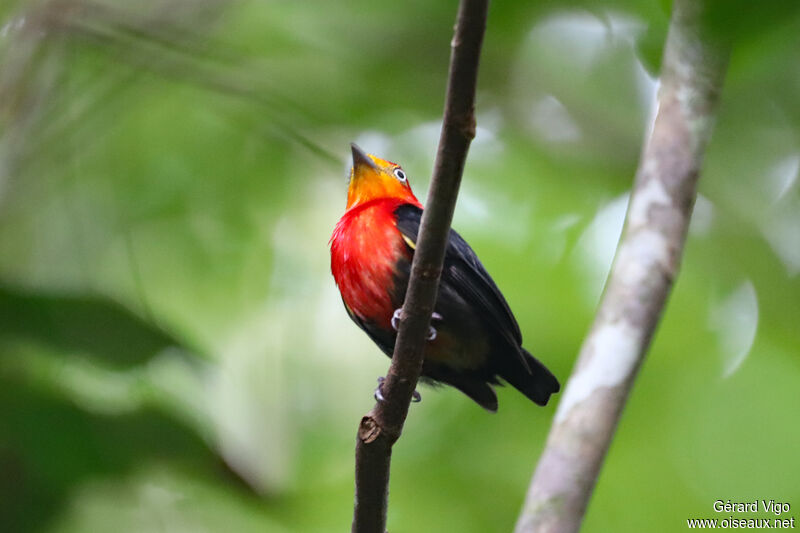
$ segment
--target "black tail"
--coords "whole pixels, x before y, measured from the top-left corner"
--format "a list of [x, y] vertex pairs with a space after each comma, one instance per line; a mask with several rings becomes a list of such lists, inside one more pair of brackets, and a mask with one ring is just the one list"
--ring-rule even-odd
[[539, 361], [523, 348], [520, 348], [529, 368], [530, 372], [524, 367], [521, 360], [517, 357], [507, 357], [504, 365], [499, 370], [498, 374], [507, 382], [537, 404], [542, 406], [546, 405], [551, 394], [557, 393], [560, 389], [559, 382], [551, 372]]

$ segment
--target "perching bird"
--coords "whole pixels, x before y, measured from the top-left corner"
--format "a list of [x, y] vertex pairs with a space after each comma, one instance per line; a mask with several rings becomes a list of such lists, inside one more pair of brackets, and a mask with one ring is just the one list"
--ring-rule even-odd
[[[498, 385], [500, 377], [539, 405], [546, 405], [550, 395], [559, 391], [559, 383], [549, 370], [523, 348], [520, 329], [505, 299], [471, 248], [457, 232], [450, 230], [440, 284], [424, 355], [422, 378], [451, 385], [491, 412], [498, 410], [497, 397], [492, 385]], [[331, 269], [349, 316], [390, 358], [394, 349], [397, 321], [405, 296], [423, 208], [411, 190], [406, 174], [399, 165], [365, 153], [352, 144], [353, 165], [350, 175], [346, 211], [337, 224], [331, 238]]]

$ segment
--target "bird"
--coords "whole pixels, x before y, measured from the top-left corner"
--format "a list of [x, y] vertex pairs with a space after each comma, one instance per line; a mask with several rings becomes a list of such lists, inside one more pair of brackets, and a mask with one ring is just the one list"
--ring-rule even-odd
[[[538, 405], [545, 406], [550, 397], [561, 389], [558, 380], [544, 365], [523, 348], [520, 328], [505, 298], [470, 246], [456, 231], [451, 229], [448, 237], [437, 297], [423, 353], [424, 357], [420, 380], [424, 383], [451, 385], [491, 413], [498, 410], [498, 399], [493, 387], [508, 383]], [[405, 171], [399, 165], [364, 152], [356, 144], [352, 144], [352, 159], [345, 212], [336, 224], [329, 242], [331, 255], [331, 271], [348, 315], [387, 356], [392, 357], [400, 314], [407, 288], [424, 206], [413, 193]], [[380, 384], [374, 395], [382, 401]]]

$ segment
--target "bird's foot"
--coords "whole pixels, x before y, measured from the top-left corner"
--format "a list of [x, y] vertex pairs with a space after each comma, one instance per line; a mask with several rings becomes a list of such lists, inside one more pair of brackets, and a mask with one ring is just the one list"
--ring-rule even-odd
[[[399, 330], [399, 323], [402, 311], [402, 308], [397, 308], [394, 312], [391, 319], [391, 326], [395, 331]], [[436, 339], [437, 335], [437, 330], [432, 326], [430, 326], [426, 338], [428, 341], [432, 341]], [[431, 321], [436, 320], [442, 320], [443, 317], [437, 312], [433, 312], [431, 317]]]
[[[437, 335], [437, 330], [432, 325], [429, 326], [429, 330], [428, 334], [426, 338], [428, 341], [432, 341], [436, 339]], [[442, 316], [438, 312], [433, 312], [431, 318], [431, 323], [435, 320], [439, 321], [442, 320]]]
[[[382, 391], [382, 386], [386, 378], [382, 376], [377, 378], [378, 385], [374, 393], [374, 397], [376, 401], [381, 402], [385, 401]], [[421, 402], [422, 398], [420, 393], [415, 390], [412, 394], [412, 403], [417, 403]]]
[[382, 393], [382, 386], [385, 380], [385, 377], [381, 376], [377, 378], [378, 385], [374, 392], [374, 397], [377, 402], [381, 402], [386, 401]]

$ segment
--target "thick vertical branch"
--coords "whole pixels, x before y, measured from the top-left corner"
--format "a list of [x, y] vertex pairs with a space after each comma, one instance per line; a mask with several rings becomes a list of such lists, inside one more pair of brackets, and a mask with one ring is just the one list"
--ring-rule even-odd
[[672, 18], [664, 54], [658, 112], [652, 132], [643, 151], [621, 241], [594, 324], [583, 345], [577, 363], [561, 400], [545, 449], [537, 467], [516, 529], [517, 533], [564, 533], [578, 530], [624, 405], [646, 352], [678, 270], [696, 192], [696, 185], [705, 149], [711, 133], [728, 56], [726, 47], [712, 41], [703, 28], [703, 0], [674, 0]]
[[436, 297], [446, 244], [468, 148], [475, 131], [474, 104], [480, 51], [486, 24], [488, 0], [461, 0], [453, 39], [442, 131], [427, 204], [423, 214], [392, 362], [382, 388], [384, 398], [362, 420], [359, 428], [356, 449], [356, 491], [352, 531], [360, 533], [383, 533], [385, 529], [391, 450], [395, 441], [399, 438], [422, 367], [424, 343]]

